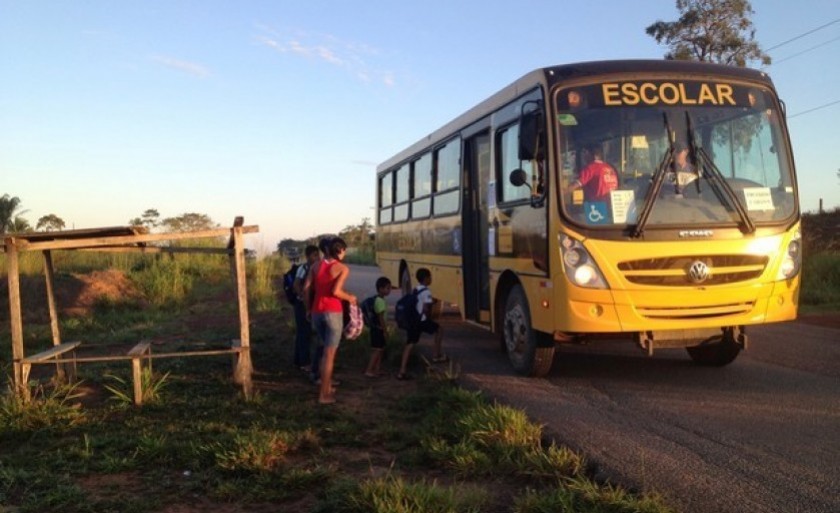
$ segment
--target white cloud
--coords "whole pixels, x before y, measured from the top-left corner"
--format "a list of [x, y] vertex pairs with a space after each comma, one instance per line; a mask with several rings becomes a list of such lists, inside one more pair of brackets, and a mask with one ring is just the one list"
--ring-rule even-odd
[[156, 62], [167, 67], [201, 78], [206, 78], [211, 75], [210, 71], [203, 65], [193, 62], [181, 60], [166, 56], [153, 56], [152, 59]]
[[347, 70], [360, 81], [367, 83], [379, 83], [391, 88], [396, 85], [396, 79], [393, 73], [377, 71], [367, 60], [376, 61], [382, 59], [382, 53], [376, 48], [365, 43], [345, 41], [331, 34], [318, 34], [300, 30], [283, 34], [279, 31], [263, 24], [256, 24], [256, 29], [261, 33], [254, 37], [257, 43], [283, 55], [293, 55], [326, 63]]

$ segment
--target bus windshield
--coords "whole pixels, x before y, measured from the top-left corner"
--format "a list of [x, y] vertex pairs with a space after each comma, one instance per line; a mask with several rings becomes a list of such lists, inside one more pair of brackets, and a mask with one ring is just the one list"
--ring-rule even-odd
[[708, 81], [672, 80], [605, 83], [557, 90], [554, 97], [559, 150], [559, 171], [563, 214], [577, 224], [624, 228], [636, 226], [642, 217], [646, 229], [762, 224], [789, 219], [795, 212], [795, 193], [787, 140], [781, 127], [778, 103], [770, 91], [760, 87]]

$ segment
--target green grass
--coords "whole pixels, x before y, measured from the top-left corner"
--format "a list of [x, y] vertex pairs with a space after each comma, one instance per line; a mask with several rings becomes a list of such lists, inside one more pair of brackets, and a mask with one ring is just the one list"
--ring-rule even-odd
[[409, 482], [399, 477], [387, 476], [361, 481], [341, 480], [333, 483], [316, 509], [315, 512], [332, 513], [479, 513], [488, 501], [486, 491], [476, 486], [443, 486], [424, 480]]
[[[16, 507], [20, 512], [143, 512], [160, 510], [164, 505], [195, 504], [196, 500], [231, 503], [240, 509], [269, 504], [279, 510], [302, 507], [304, 511], [395, 512], [537, 511], [560, 493], [573, 493], [581, 511], [626, 511], [606, 508], [623, 501], [641, 511], [663, 511], [662, 501], [595, 484], [586, 479], [582, 457], [544, 440], [541, 427], [530, 422], [522, 411], [486, 401], [480, 394], [455, 387], [457, 367], [409, 383], [381, 382], [379, 387], [360, 376], [369, 356], [368, 336], [341, 345], [337, 369], [344, 381], [337, 407], [317, 407], [314, 387], [290, 365], [293, 340], [291, 308], [277, 298], [276, 282], [286, 263], [276, 258], [249, 262], [252, 353], [255, 364], [256, 397], [246, 403], [232, 382], [230, 357], [155, 360], [155, 374], [144, 375], [145, 404], [140, 408], [129, 406], [133, 398], [127, 362], [80, 365], [81, 383], [71, 387], [54, 386], [33, 370], [45, 383], [33, 386], [33, 400], [26, 404], [10, 393], [0, 396], [0, 504]], [[193, 340], [222, 341], [237, 337], [237, 308], [229, 287], [230, 271], [227, 260], [202, 256], [181, 262], [177, 259], [125, 260], [121, 264], [142, 294], [141, 300], [98, 302], [87, 316], [61, 318], [64, 339], [79, 339], [92, 348], [125, 348], [144, 338], [158, 341], [154, 351], [189, 349]], [[48, 324], [26, 323], [27, 352], [50, 346]], [[0, 371], [10, 372], [8, 327], [0, 326]], [[395, 368], [403, 345], [399, 335], [389, 340], [386, 368]], [[650, 502], [661, 509], [642, 509]]]
[[840, 253], [826, 251], [804, 258], [802, 274], [802, 288], [800, 297], [801, 303], [806, 305], [821, 306], [836, 310], [840, 309]]

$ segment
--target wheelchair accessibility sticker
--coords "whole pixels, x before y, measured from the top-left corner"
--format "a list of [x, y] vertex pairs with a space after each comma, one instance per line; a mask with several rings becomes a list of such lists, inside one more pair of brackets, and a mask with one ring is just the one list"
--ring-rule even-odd
[[608, 208], [606, 202], [584, 202], [584, 209], [587, 222], [590, 224], [608, 224], [610, 221], [608, 217]]

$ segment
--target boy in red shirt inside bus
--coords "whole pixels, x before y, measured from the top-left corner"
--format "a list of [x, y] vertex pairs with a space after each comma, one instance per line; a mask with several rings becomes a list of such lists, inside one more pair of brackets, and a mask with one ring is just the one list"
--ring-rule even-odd
[[610, 192], [618, 188], [618, 177], [616, 172], [613, 167], [603, 161], [603, 151], [601, 145], [596, 143], [586, 147], [584, 151], [584, 156], [588, 164], [580, 173], [579, 178], [571, 185], [570, 189], [575, 190], [582, 187], [584, 191], [584, 197], [586, 201], [608, 201]]

